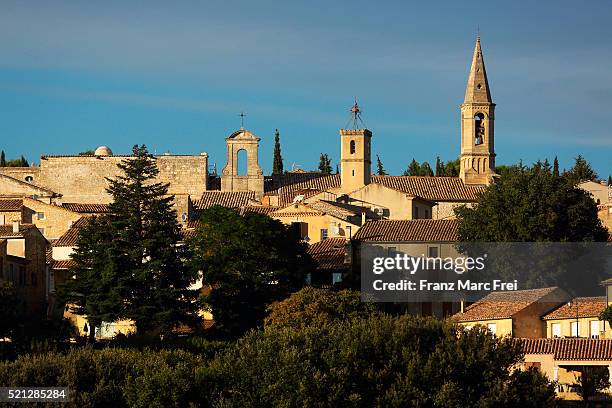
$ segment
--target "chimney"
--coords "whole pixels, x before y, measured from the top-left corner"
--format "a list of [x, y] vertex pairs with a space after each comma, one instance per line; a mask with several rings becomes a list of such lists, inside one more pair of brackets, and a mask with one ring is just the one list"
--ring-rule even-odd
[[13, 228], [12, 227], [13, 233], [19, 233], [20, 227], [20, 222], [18, 220], [14, 220], [12, 224]]

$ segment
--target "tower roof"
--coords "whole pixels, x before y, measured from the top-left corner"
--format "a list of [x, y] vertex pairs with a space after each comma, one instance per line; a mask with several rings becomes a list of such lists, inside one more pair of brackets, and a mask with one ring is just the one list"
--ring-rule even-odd
[[478, 35], [476, 42], [472, 62], [467, 84], [464, 103], [492, 103], [492, 100], [486, 73], [483, 54], [481, 48], [480, 38]]

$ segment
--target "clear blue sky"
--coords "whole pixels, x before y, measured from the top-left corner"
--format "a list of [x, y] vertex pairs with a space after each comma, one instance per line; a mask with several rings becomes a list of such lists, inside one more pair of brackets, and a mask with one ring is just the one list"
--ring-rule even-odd
[[612, 4], [608, 1], [491, 1], [483, 2], [331, 1], [209, 1], [205, 2], [119, 1], [1, 1], [0, 6], [0, 146], [10, 158], [23, 154], [36, 162], [41, 154], [76, 153], [105, 143], [117, 153], [127, 152], [134, 143], [146, 143], [153, 152], [193, 153], [208, 152], [213, 163], [224, 166], [224, 138], [240, 125], [239, 111], [246, 111], [246, 127], [261, 137], [260, 162], [267, 174], [271, 169], [274, 128], [279, 128], [286, 169], [295, 163], [306, 169], [316, 168], [320, 152], [330, 153], [334, 167], [339, 157], [338, 129], [346, 125], [353, 96], [360, 98], [365, 123], [373, 132], [373, 154], [379, 154], [386, 168], [396, 175], [402, 172], [412, 158], [434, 162], [437, 154], [446, 161], [459, 155], [459, 114], [478, 25], [496, 111], [496, 148], [498, 164], [558, 157], [562, 167], [569, 167], [577, 154], [584, 154], [603, 178], [612, 172]]

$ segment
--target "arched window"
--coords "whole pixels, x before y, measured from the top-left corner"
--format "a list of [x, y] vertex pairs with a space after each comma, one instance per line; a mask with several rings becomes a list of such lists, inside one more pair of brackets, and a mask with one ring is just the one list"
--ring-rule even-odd
[[25, 177], [25, 181], [27, 182], [31, 182], [33, 181], [33, 177], [29, 175]]
[[242, 149], [240, 149], [237, 153], [237, 160], [236, 167], [237, 175], [240, 176], [246, 176], [248, 173], [248, 155], [246, 150]]
[[483, 113], [477, 113], [474, 118], [475, 138], [475, 145], [480, 145], [484, 143], [485, 130], [484, 123], [484, 118], [485, 118]]
[[355, 152], [355, 142], [356, 141], [352, 140], [350, 142], [350, 154], [354, 154]]

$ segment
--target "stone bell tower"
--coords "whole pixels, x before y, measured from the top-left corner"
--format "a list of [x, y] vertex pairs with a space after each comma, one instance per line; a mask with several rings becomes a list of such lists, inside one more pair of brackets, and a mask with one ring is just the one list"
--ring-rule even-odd
[[[257, 199], [261, 199], [264, 191], [264, 181], [263, 172], [258, 163], [258, 150], [260, 138], [242, 127], [226, 138], [227, 160], [227, 165], [223, 168], [221, 178], [221, 191], [254, 191]], [[246, 174], [239, 174], [239, 155], [246, 155], [242, 160], [246, 160], [247, 167]]]
[[460, 167], [460, 178], [467, 184], [490, 184], [495, 173], [494, 128], [494, 117], [495, 105], [492, 101], [481, 48], [480, 37], [478, 37], [476, 42], [464, 100], [461, 106], [461, 144]]
[[340, 129], [341, 145], [341, 191], [344, 193], [349, 193], [371, 183], [371, 142], [372, 134], [370, 130], [366, 129], [358, 129], [360, 120], [360, 109], [356, 100], [351, 110], [353, 125], [353, 129]]

